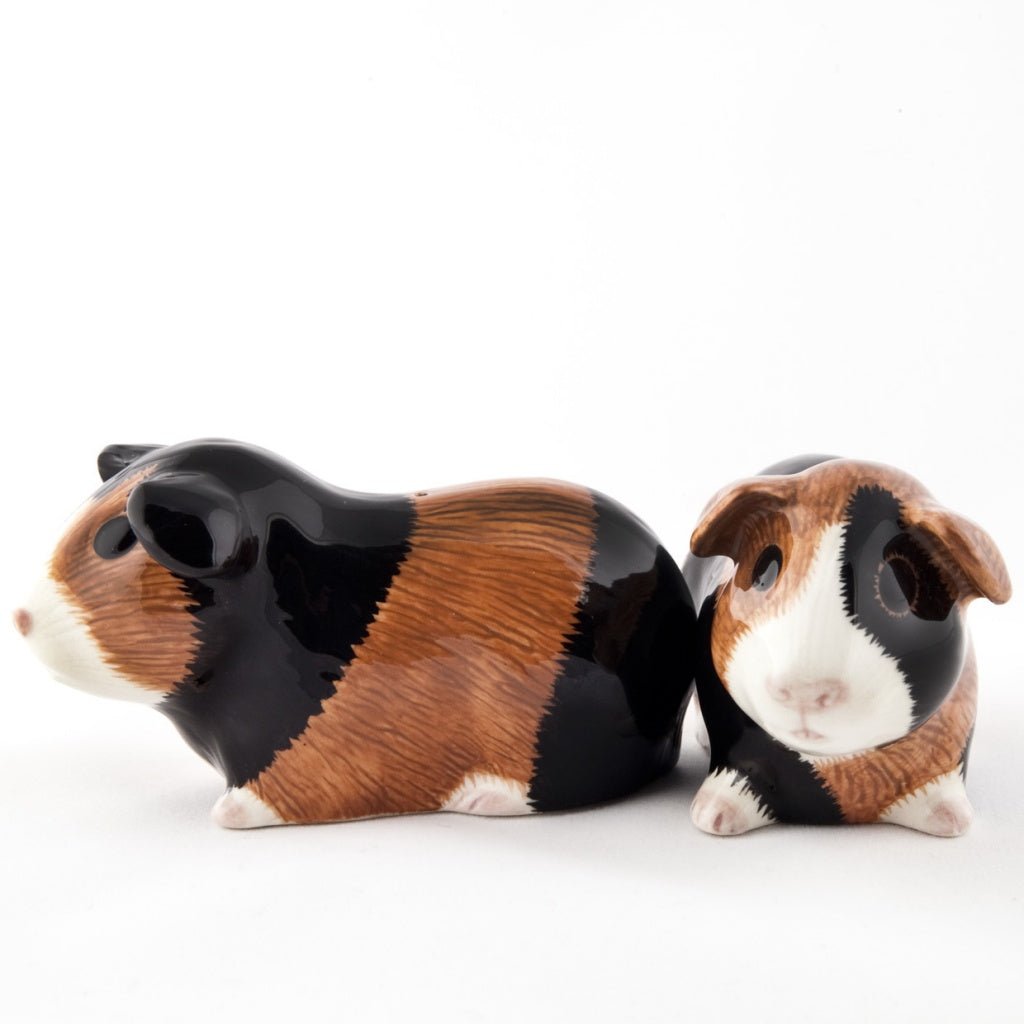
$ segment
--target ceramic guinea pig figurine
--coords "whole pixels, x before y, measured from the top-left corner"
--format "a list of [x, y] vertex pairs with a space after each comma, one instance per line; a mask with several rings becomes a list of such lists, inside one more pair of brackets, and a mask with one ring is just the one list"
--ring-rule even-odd
[[72, 521], [52, 557], [45, 582], [14, 619], [39, 656], [62, 680], [93, 692], [152, 704], [169, 717], [190, 745], [224, 774], [228, 788], [213, 808], [215, 821], [232, 828], [439, 810], [498, 815], [567, 808], [623, 796], [675, 766], [692, 673], [694, 609], [680, 571], [646, 526], [617, 502], [582, 487], [549, 481], [516, 480], [396, 496], [365, 495], [330, 487], [262, 449], [227, 441], [199, 441], [172, 446], [109, 446], [98, 458], [103, 484]]
[[977, 596], [1004, 603], [1011, 590], [1004, 562], [989, 536], [974, 523], [940, 506], [916, 479], [888, 466], [812, 455], [771, 467], [764, 474], [730, 485], [712, 499], [693, 535], [684, 572], [699, 608], [700, 658], [696, 685], [710, 743], [710, 773], [693, 800], [692, 817], [697, 827], [714, 834], [739, 834], [776, 821], [814, 823], [892, 822], [937, 835], [959, 835], [973, 816], [963, 784], [976, 707], [976, 668], [964, 621], [965, 607]]

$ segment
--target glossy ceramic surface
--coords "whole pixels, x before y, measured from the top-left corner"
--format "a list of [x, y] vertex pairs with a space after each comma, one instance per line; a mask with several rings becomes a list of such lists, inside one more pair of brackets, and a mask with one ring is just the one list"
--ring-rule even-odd
[[228, 827], [320, 821], [443, 809], [495, 815], [565, 808], [623, 796], [672, 767], [677, 760], [682, 714], [692, 685], [695, 613], [678, 567], [645, 525], [616, 501], [581, 487], [550, 481], [515, 480], [399, 495], [366, 495], [328, 486], [266, 451], [230, 441], [201, 441], [172, 446], [112, 446], [98, 458], [103, 485], [77, 515], [57, 547], [42, 586], [17, 616], [18, 627], [60, 679], [96, 692], [151, 703], [170, 719], [193, 748], [222, 772], [229, 788], [215, 808], [215, 818]]
[[1011, 596], [1007, 571], [993, 542], [976, 524], [943, 508], [915, 479], [888, 466], [810, 455], [775, 466], [758, 476], [727, 487], [711, 500], [694, 534], [684, 571], [699, 608], [697, 688], [710, 746], [710, 772], [692, 804], [693, 821], [706, 832], [730, 835], [775, 822], [832, 823], [890, 821], [942, 836], [960, 834], [972, 819], [964, 784], [976, 705], [976, 671], [963, 616], [975, 596], [1002, 603]]

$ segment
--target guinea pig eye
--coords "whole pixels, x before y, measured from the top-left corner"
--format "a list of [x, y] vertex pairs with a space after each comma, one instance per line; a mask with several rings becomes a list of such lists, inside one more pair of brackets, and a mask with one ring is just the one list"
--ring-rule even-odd
[[921, 587], [918, 569], [913, 560], [904, 553], [897, 551], [887, 550], [879, 564], [875, 579], [875, 597], [885, 612], [894, 618], [901, 619], [907, 616], [916, 607]]
[[875, 575], [874, 586], [875, 599], [885, 612], [893, 618], [901, 619], [910, 614], [921, 620], [942, 621], [949, 615], [955, 603], [955, 590], [947, 581], [944, 571], [919, 542], [908, 533], [900, 533], [886, 544]]
[[777, 580], [782, 564], [782, 553], [778, 545], [770, 545], [762, 551], [755, 564], [752, 574], [752, 585], [755, 590], [766, 591], [772, 587]]
[[132, 548], [136, 541], [136, 536], [129, 524], [127, 517], [120, 516], [106, 522], [97, 532], [93, 544], [96, 554], [105, 559], [112, 559], [120, 556]]

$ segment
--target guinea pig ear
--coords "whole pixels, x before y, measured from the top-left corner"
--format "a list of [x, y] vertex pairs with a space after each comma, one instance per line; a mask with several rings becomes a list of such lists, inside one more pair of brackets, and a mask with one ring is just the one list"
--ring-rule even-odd
[[205, 474], [185, 472], [154, 476], [140, 482], [132, 491], [127, 503], [127, 517], [130, 525], [148, 554], [171, 571], [186, 577], [204, 577], [249, 568], [253, 545], [246, 515], [238, 498], [219, 481]]
[[933, 502], [927, 502], [904, 506], [903, 518], [908, 526], [914, 526], [931, 538], [947, 561], [954, 567], [966, 594], [961, 596], [984, 597], [996, 604], [1005, 603], [1011, 596], [1012, 588], [1005, 562], [991, 537], [977, 524]]
[[100, 477], [103, 482], [107, 481], [139, 458], [162, 447], [158, 445], [109, 445], [100, 452], [97, 462]]
[[699, 523], [691, 537], [690, 545], [692, 553], [701, 557], [722, 555], [735, 559], [741, 542], [745, 523], [756, 514], [779, 508], [788, 503], [794, 490], [792, 476], [756, 476], [733, 484], [718, 492], [706, 506]]

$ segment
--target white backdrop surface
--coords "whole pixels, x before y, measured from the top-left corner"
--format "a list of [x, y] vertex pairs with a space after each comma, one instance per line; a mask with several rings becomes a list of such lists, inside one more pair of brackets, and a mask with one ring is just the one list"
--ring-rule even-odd
[[[942, 501], [986, 526], [1024, 587], [1020, 470], [1024, 140], [1023, 14], [1013, 3], [797, 4], [62, 4], [43, 1], [0, 8], [0, 313], [5, 562], [0, 597], [12, 609], [35, 578], [68, 513], [96, 487], [95, 456], [103, 445], [225, 435], [265, 445], [346, 488], [384, 492], [515, 475], [556, 476], [596, 486], [634, 508], [681, 559], [703, 502], [722, 484], [799, 451], [827, 451], [890, 462], [916, 473]], [[947, 842], [886, 826], [827, 830], [778, 826], [729, 841], [697, 833], [687, 813], [703, 767], [691, 737], [675, 774], [628, 802], [574, 813], [510, 821], [431, 816], [244, 833], [220, 832], [207, 815], [222, 786], [157, 713], [82, 695], [51, 681], [12, 628], [1, 632], [0, 1011], [6, 1020], [504, 1020], [1015, 1019], [1024, 1015], [1018, 976], [1024, 947], [1022, 613], [1017, 602], [971, 608], [981, 674], [980, 715], [968, 783], [977, 818], [968, 836]]]

